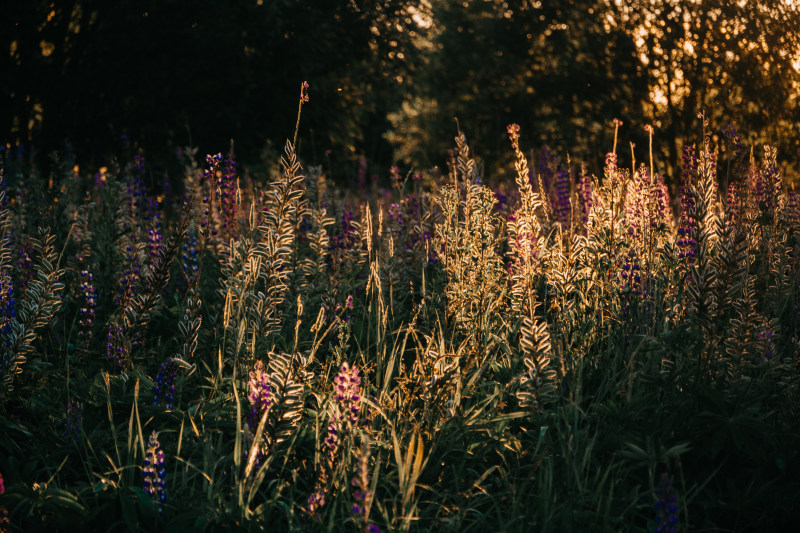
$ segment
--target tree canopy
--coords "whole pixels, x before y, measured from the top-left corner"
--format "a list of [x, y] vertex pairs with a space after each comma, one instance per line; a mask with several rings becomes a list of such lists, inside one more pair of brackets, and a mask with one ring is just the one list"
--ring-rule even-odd
[[10, 3], [0, 21], [0, 39], [8, 54], [0, 54], [0, 139], [34, 145], [42, 153], [62, 149], [68, 141], [83, 161], [96, 162], [118, 150], [123, 133], [157, 157], [167, 157], [176, 147], [195, 144], [207, 152], [223, 150], [234, 137], [241, 153], [258, 154], [268, 139], [277, 144], [292, 133], [295, 116], [292, 110], [300, 81], [309, 80], [313, 105], [304, 116], [300, 154], [314, 162], [330, 150], [347, 160], [363, 155], [384, 166], [396, 162], [422, 167], [442, 162], [455, 134], [457, 118], [488, 173], [509, 157], [504, 128], [509, 122], [521, 123], [527, 147], [547, 145], [597, 166], [610, 145], [611, 119], [622, 118], [632, 143], [645, 143], [644, 124], [655, 126], [659, 165], [670, 171], [689, 132], [701, 133], [697, 114], [704, 111], [717, 131], [730, 121], [750, 143], [773, 142], [783, 157], [796, 159], [800, 118], [800, 11], [792, 1], [681, 0], [628, 3], [614, 0], [462, 0], [334, 0], [162, 1], [35, 0]]

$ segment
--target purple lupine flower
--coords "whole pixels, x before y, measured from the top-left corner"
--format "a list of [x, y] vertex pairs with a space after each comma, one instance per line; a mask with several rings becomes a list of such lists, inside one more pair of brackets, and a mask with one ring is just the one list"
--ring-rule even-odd
[[400, 205], [396, 203], [392, 203], [389, 207], [388, 212], [391, 219], [398, 227], [402, 227], [404, 224], [403, 212]]
[[639, 291], [638, 294], [641, 294], [640, 290], [641, 284], [641, 270], [636, 257], [631, 254], [629, 254], [622, 266], [620, 276], [622, 280], [621, 290], [626, 291], [630, 291], [634, 292]]
[[355, 426], [360, 409], [361, 399], [361, 393], [359, 372], [357, 366], [350, 367], [347, 362], [343, 363], [339, 373], [335, 380], [335, 397], [346, 416], [349, 428]]
[[650, 220], [645, 218], [649, 212], [648, 205], [650, 198], [650, 182], [649, 173], [645, 165], [641, 165], [630, 180], [628, 180], [625, 201], [625, 219], [629, 229], [629, 233], [633, 239], [641, 236], [643, 231], [643, 221], [647, 220], [648, 224]]
[[334, 388], [335, 410], [329, 421], [328, 434], [325, 440], [325, 445], [328, 450], [329, 459], [333, 461], [338, 451], [340, 445], [356, 425], [360, 410], [361, 398], [361, 393], [359, 372], [356, 366], [351, 367], [345, 362], [342, 366], [334, 382]]
[[330, 238], [329, 243], [329, 250], [332, 252], [341, 252], [352, 249], [355, 245], [357, 240], [356, 229], [353, 223], [354, 217], [353, 211], [349, 209], [345, 209], [342, 213], [341, 217], [340, 232]]
[[142, 272], [142, 266], [136, 248], [136, 243], [131, 241], [125, 250], [127, 266], [119, 281], [118, 292], [115, 301], [120, 307], [125, 308], [134, 298]]
[[[549, 196], [549, 192], [553, 183], [553, 178], [556, 171], [557, 160], [548, 145], [543, 145], [541, 151], [538, 168], [545, 194]], [[529, 179], [532, 184], [536, 181], [536, 177], [533, 173], [532, 167], [529, 171]]]
[[588, 223], [589, 213], [591, 212], [593, 205], [593, 200], [592, 196], [593, 192], [593, 184], [591, 176], [585, 170], [585, 168], [582, 164], [579, 178], [578, 179], [578, 196], [580, 204], [581, 216], [582, 221], [584, 224]]
[[171, 357], [164, 362], [160, 366], [159, 372], [156, 377], [153, 389], [153, 405], [161, 406], [167, 409], [172, 409], [174, 404], [175, 382], [177, 375], [178, 365]]
[[82, 407], [71, 398], [66, 405], [66, 413], [65, 428], [61, 436], [62, 440], [66, 441], [71, 440], [77, 443], [82, 433], [83, 413]]
[[413, 219], [417, 219], [419, 215], [420, 207], [420, 201], [418, 196], [414, 195], [407, 195], [403, 201], [403, 205], [408, 216]]
[[220, 202], [219, 206], [223, 235], [226, 241], [237, 238], [238, 234], [236, 230], [237, 210], [236, 198], [237, 180], [237, 165], [232, 145], [231, 150], [225, 157], [222, 163], [221, 173], [218, 172], [217, 189], [220, 195]]
[[196, 283], [199, 273], [199, 260], [198, 255], [199, 251], [199, 247], [197, 234], [195, 228], [190, 228], [187, 232], [184, 242], [182, 256], [182, 261], [181, 265], [183, 274], [182, 281], [186, 287], [192, 286]]
[[[10, 270], [10, 240], [7, 235], [0, 235], [0, 369], [0, 380], [5, 379], [8, 368], [11, 363], [12, 355], [10, 351], [12, 344], [11, 336], [13, 331], [13, 325], [16, 320], [17, 312], [13, 281]], [[6, 188], [6, 183], [3, 165], [0, 163], [0, 215], [6, 220], [2, 221], [7, 223], [8, 219]]]
[[656, 492], [658, 498], [654, 506], [654, 510], [656, 514], [654, 527], [652, 533], [676, 533], [679, 525], [677, 499], [671, 482], [668, 475], [664, 473], [661, 478]]
[[3, 476], [0, 472], [0, 495], [1, 495], [5, 492]]
[[325, 498], [326, 492], [322, 486], [317, 485], [312, 493], [309, 497], [307, 502], [306, 511], [312, 516], [316, 515], [317, 510], [324, 506], [326, 502]]
[[621, 311], [622, 316], [628, 317], [642, 299], [643, 295], [642, 285], [642, 273], [638, 259], [633, 253], [629, 253], [624, 260], [621, 266], [620, 273], [621, 283], [620, 287], [622, 308]]
[[249, 388], [248, 399], [251, 407], [247, 421], [251, 431], [255, 431], [264, 412], [269, 410], [273, 403], [272, 393], [270, 383], [270, 376], [264, 370], [264, 365], [262, 361], [256, 361], [254, 368], [249, 374], [249, 380], [248, 384]]
[[337, 453], [340, 440], [340, 429], [335, 422], [330, 422], [327, 431], [327, 435], [323, 442], [328, 450], [328, 457], [330, 461], [333, 461]]
[[554, 204], [554, 209], [557, 217], [564, 231], [570, 226], [571, 206], [571, 182], [569, 173], [563, 169], [559, 169], [556, 174], [555, 188], [556, 196]]
[[144, 458], [143, 471], [144, 475], [143, 484], [144, 491], [151, 496], [161, 512], [161, 505], [167, 503], [167, 488], [165, 462], [165, 454], [160, 448], [160, 444], [157, 438], [158, 436], [156, 432], [152, 432], [148, 443], [148, 447]]
[[13, 331], [13, 324], [16, 320], [17, 316], [17, 309], [13, 285], [11, 278], [7, 274], [0, 279], [0, 378], [5, 376], [5, 372], [6, 368], [10, 362], [10, 354], [8, 351], [12, 344], [11, 335]]
[[104, 187], [106, 181], [106, 177], [107, 167], [101, 167], [98, 172], [94, 174], [94, 187], [95, 191], [96, 191]]
[[83, 299], [83, 305], [79, 311], [79, 318], [78, 322], [79, 328], [79, 335], [81, 339], [81, 344], [83, 348], [88, 348], [91, 341], [95, 315], [96, 301], [96, 292], [94, 287], [92, 274], [86, 270], [80, 272], [81, 282], [79, 286]]
[[501, 186], [494, 191], [494, 195], [497, 201], [494, 207], [495, 211], [501, 212], [504, 208], [508, 202], [508, 198]]
[[773, 334], [771, 330], [765, 330], [759, 333], [758, 337], [762, 344], [762, 348], [765, 359], [771, 359], [774, 355], [774, 349]]
[[661, 174], [656, 173], [654, 182], [650, 190], [651, 205], [655, 208], [649, 210], [650, 222], [650, 227], [654, 229], [658, 227], [662, 224], [666, 224], [670, 228], [672, 224], [672, 214], [668, 189]]
[[369, 523], [369, 513], [373, 497], [373, 493], [370, 489], [369, 466], [369, 451], [368, 444], [364, 443], [358, 460], [356, 473], [351, 482], [355, 489], [353, 493], [354, 503], [352, 507], [352, 511], [358, 521], [369, 531], [380, 531], [377, 527]]
[[[251, 445], [261, 419], [272, 407], [274, 400], [270, 383], [270, 375], [264, 371], [264, 365], [262, 361], [256, 361], [253, 369], [249, 374], [249, 387], [248, 400], [250, 404], [250, 410], [247, 417], [248, 433], [248, 438]], [[264, 443], [259, 443], [257, 448], [256, 461], [256, 465], [260, 466], [263, 462], [267, 451]], [[249, 446], [245, 451], [245, 458], [249, 452]]]
[[737, 154], [744, 149], [744, 145], [739, 137], [737, 129], [733, 123], [729, 123], [724, 127], [722, 131], [724, 136], [728, 139], [736, 150]]
[[331, 319], [337, 321], [342, 320], [345, 322], [350, 322], [351, 318], [350, 314], [342, 316], [340, 315], [348, 310], [352, 310], [354, 305], [354, 300], [352, 295], [349, 295], [346, 299], [344, 304], [340, 303], [337, 303], [334, 312], [335, 316]]
[[785, 210], [787, 218], [791, 225], [797, 226], [800, 221], [800, 211], [798, 208], [798, 194], [794, 191], [790, 191], [787, 195], [787, 202]]
[[118, 325], [111, 323], [108, 327], [106, 338], [106, 353], [107, 359], [114, 361], [118, 366], [122, 367], [125, 363], [129, 354], [128, 344], [125, 340], [123, 334], [123, 329]]
[[[338, 458], [338, 453], [343, 442], [353, 431], [357, 424], [361, 401], [361, 380], [358, 368], [345, 362], [334, 380], [334, 388], [333, 393], [334, 407], [329, 419], [327, 434], [323, 442], [323, 446], [326, 450], [326, 461], [328, 471], [332, 471]], [[327, 478], [324, 473], [318, 480], [314, 490], [307, 501], [307, 511], [311, 516], [315, 516], [317, 510], [324, 505], [327, 492], [325, 484]]]
[[610, 152], [606, 154], [605, 161], [605, 167], [609, 172], [613, 171], [617, 169], [617, 163], [618, 159], [616, 154]]

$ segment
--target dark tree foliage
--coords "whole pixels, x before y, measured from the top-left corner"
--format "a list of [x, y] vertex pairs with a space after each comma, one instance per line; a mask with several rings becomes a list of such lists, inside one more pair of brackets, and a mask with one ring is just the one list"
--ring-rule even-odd
[[606, 22], [609, 9], [604, 2], [588, 0], [548, 2], [531, 2], [526, 0], [450, 2], [442, 0], [435, 2], [433, 11], [438, 30], [431, 55], [431, 68], [417, 95], [410, 95], [405, 105], [409, 111], [395, 117], [395, 140], [406, 145], [404, 156], [421, 164], [437, 160], [455, 132], [454, 118], [458, 119], [476, 152], [489, 166], [486, 170], [490, 175], [494, 165], [511, 156], [506, 135], [506, 124], [520, 123], [525, 146], [540, 146], [546, 143], [562, 154], [577, 148], [581, 157], [603, 153], [609, 132], [607, 125], [612, 117], [641, 116], [642, 98], [646, 91], [645, 74], [626, 29]]
[[623, 119], [620, 164], [629, 163], [628, 141], [635, 143], [642, 160], [647, 140], [643, 125], [655, 126], [658, 169], [672, 176], [682, 145], [702, 136], [698, 113], [705, 112], [715, 132], [734, 121], [748, 144], [775, 143], [781, 160], [793, 159], [799, 146], [800, 11], [788, 0], [743, 3], [732, 0], [621, 2], [610, 0], [262, 0], [237, 1], [119, 0], [9, 1], [0, 24], [0, 76], [0, 141], [34, 144], [42, 158], [70, 142], [81, 164], [99, 165], [120, 154], [122, 134], [145, 149], [150, 164], [173, 161], [176, 147], [198, 145], [201, 153], [224, 151], [233, 137], [239, 154], [254, 160], [269, 141], [276, 147], [292, 135], [299, 84], [306, 79], [311, 85], [311, 103], [305, 109], [298, 153], [312, 164], [323, 162], [329, 148], [339, 174], [352, 175], [352, 162], [362, 154], [383, 167], [396, 161], [422, 167], [442, 163], [456, 131], [456, 117], [489, 176], [510, 158], [504, 127], [512, 121], [522, 125], [523, 147], [532, 148], [547, 144], [562, 158], [585, 161], [596, 172], [611, 144], [612, 118]]
[[646, 105], [647, 115], [661, 131], [659, 144], [664, 158], [673, 165], [678, 161], [681, 145], [696, 142], [702, 135], [698, 114], [704, 113], [717, 133], [727, 124], [735, 122], [745, 141], [754, 144], [767, 143], [778, 146], [780, 158], [795, 160], [800, 141], [800, 9], [796, 3], [779, 0], [741, 2], [730, 0], [703, 0], [694, 2], [637, 2], [621, 8], [617, 19], [638, 30], [634, 34], [635, 42], [646, 68], [644, 72], [652, 93]]
[[734, 121], [748, 142], [778, 144], [782, 159], [794, 159], [798, 144], [800, 77], [800, 10], [784, 0], [755, 3], [729, 0], [618, 2], [611, 0], [559, 0], [543, 2], [527, 0], [437, 0], [432, 3], [436, 34], [429, 55], [431, 67], [415, 92], [408, 95], [402, 109], [392, 116], [394, 129], [389, 135], [405, 159], [423, 165], [439, 160], [455, 131], [454, 118], [458, 118], [477, 155], [487, 164], [487, 175], [496, 167], [511, 168], [502, 160], [509, 157], [504, 127], [512, 121], [521, 124], [524, 144], [531, 148], [547, 144], [565, 160], [568, 151], [574, 159], [589, 160], [591, 170], [598, 171], [604, 152], [611, 150], [612, 118], [624, 120], [620, 148], [621, 164], [630, 164], [628, 141], [635, 143], [640, 161], [648, 155], [644, 124], [655, 126], [656, 168], [673, 177], [682, 144], [696, 142], [703, 134], [698, 114], [705, 112], [715, 133]]
[[[388, 61], [388, 48], [403, 50], [410, 36], [409, 1], [257, 0], [237, 2], [157, 0], [121, 0], [114, 3], [96, 0], [49, 1], [12, 2], [2, 17], [1, 47], [12, 53], [2, 56], [0, 91], [10, 104], [0, 106], [0, 137], [9, 142], [34, 143], [43, 154], [71, 143], [80, 159], [101, 163], [110, 154], [118, 153], [123, 133], [146, 149], [152, 158], [169, 158], [176, 147], [195, 143], [205, 152], [223, 151], [233, 137], [240, 153], [257, 154], [268, 139], [278, 145], [293, 132], [295, 119], [294, 106], [301, 81], [310, 81], [313, 107], [304, 116], [305, 141], [319, 152], [329, 148], [353, 152], [364, 149], [385, 157], [387, 144], [381, 137], [397, 78], [413, 67], [414, 54], [407, 52]], [[307, 144], [306, 156], [318, 157]]]

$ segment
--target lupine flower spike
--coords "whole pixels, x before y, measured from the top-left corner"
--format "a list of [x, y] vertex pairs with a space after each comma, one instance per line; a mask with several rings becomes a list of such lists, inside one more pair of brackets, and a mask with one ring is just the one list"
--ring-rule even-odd
[[356, 427], [361, 405], [361, 380], [358, 369], [344, 362], [334, 382], [334, 409], [330, 417], [327, 434], [323, 442], [323, 448], [325, 452], [325, 466], [320, 475], [314, 490], [308, 500], [306, 509], [310, 516], [315, 516], [318, 509], [324, 505], [327, 492], [325, 488], [329, 478], [327, 473], [333, 471], [338, 460], [340, 450], [343, 444]]
[[676, 533], [679, 525], [677, 499], [671, 482], [668, 475], [665, 472], [662, 476], [657, 489], [657, 495], [658, 499], [653, 507], [656, 514], [655, 521], [655, 525], [651, 532], [656, 533]]
[[160, 444], [157, 438], [157, 433], [153, 432], [150, 437], [144, 461], [143, 468], [144, 477], [143, 482], [143, 488], [146, 493], [149, 494], [158, 507], [159, 512], [163, 512], [161, 506], [167, 502], [167, 485], [166, 480], [165, 457], [164, 453], [160, 448]]
[[159, 372], [156, 378], [153, 390], [154, 397], [153, 404], [161, 406], [167, 409], [172, 409], [174, 404], [175, 382], [177, 376], [178, 364], [171, 358], [161, 364]]
[[80, 272], [81, 279], [80, 288], [83, 298], [83, 305], [80, 309], [78, 322], [81, 341], [82, 348], [88, 348], [91, 342], [92, 332], [94, 325], [96, 302], [96, 293], [92, 274], [86, 270]]
[[71, 398], [66, 405], [66, 415], [65, 428], [61, 438], [65, 441], [79, 442], [78, 441], [82, 432], [83, 412], [82, 408]]
[[[248, 432], [251, 446], [261, 420], [265, 413], [269, 412], [273, 404], [273, 398], [269, 374], [264, 371], [264, 365], [262, 361], [257, 361], [254, 366], [254, 370], [249, 373], [249, 387], [248, 400], [251, 407], [247, 417]], [[265, 443], [261, 442], [254, 448], [257, 450], [255, 463], [258, 467], [263, 463], [264, 457], [267, 452]], [[246, 456], [249, 452], [245, 451]]]
[[380, 533], [379, 527], [369, 523], [369, 514], [374, 494], [370, 488], [369, 467], [369, 443], [365, 440], [362, 445], [362, 449], [360, 453], [355, 476], [351, 482], [355, 489], [353, 493], [354, 503], [352, 507], [352, 511], [355, 516], [357, 521], [361, 524], [361, 530], [373, 533]]

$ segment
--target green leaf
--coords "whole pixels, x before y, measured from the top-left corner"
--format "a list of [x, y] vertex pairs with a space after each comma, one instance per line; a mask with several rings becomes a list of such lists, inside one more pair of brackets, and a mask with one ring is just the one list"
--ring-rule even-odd
[[136, 512], [134, 496], [130, 491], [126, 491], [122, 490], [119, 495], [123, 519], [130, 532], [139, 532], [139, 524], [137, 512]]
[[146, 516], [153, 517], [157, 515], [158, 513], [153, 500], [150, 495], [145, 492], [141, 487], [133, 487], [131, 490], [136, 494], [137, 500], [139, 504], [144, 512]]

